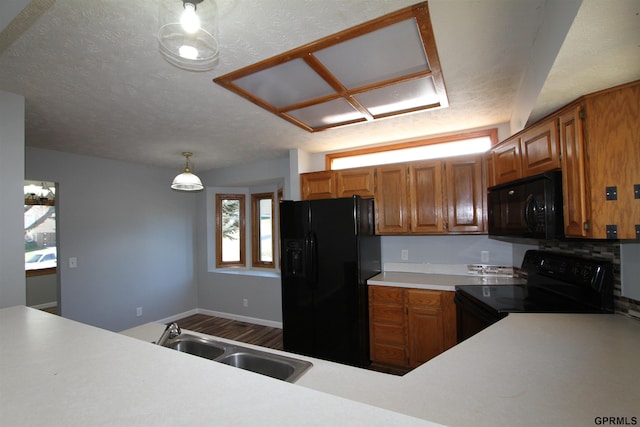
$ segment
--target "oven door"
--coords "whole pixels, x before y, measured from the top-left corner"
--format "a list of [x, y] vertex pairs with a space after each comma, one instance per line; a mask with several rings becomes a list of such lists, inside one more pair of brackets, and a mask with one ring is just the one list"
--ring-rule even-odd
[[474, 335], [489, 326], [501, 319], [507, 316], [507, 314], [499, 312], [492, 308], [484, 304], [473, 299], [462, 291], [457, 289], [454, 298], [456, 304], [457, 322], [457, 342], [459, 343]]

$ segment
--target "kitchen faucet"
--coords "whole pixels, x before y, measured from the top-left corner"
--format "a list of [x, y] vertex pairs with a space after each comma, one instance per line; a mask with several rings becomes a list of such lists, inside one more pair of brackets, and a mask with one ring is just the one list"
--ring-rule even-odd
[[181, 334], [181, 330], [179, 326], [174, 322], [168, 325], [167, 325], [164, 331], [161, 336], [155, 344], [163, 346], [167, 340], [175, 338]]

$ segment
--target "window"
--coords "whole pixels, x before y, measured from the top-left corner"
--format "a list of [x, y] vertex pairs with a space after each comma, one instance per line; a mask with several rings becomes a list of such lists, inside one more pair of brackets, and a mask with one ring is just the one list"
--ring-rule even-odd
[[245, 194], [216, 194], [216, 267], [246, 267], [245, 219]]
[[329, 154], [326, 157], [327, 169], [333, 170], [412, 161], [423, 160], [485, 152], [497, 143], [497, 129], [486, 130], [409, 142]]
[[252, 267], [274, 268], [274, 222], [273, 218], [274, 204], [274, 193], [251, 194], [252, 204]]
[[25, 253], [25, 270], [27, 276], [55, 273], [57, 265], [56, 230], [55, 183], [50, 183], [26, 181], [24, 188], [25, 197], [24, 208], [24, 231]]

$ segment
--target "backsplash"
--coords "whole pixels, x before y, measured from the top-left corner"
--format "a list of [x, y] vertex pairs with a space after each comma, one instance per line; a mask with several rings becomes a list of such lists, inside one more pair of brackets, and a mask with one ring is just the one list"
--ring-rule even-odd
[[618, 242], [600, 241], [574, 241], [564, 242], [552, 240], [554, 241], [539, 241], [539, 249], [544, 250], [558, 252], [570, 255], [600, 259], [612, 262], [614, 267], [614, 306], [615, 312], [632, 317], [640, 317], [640, 301], [621, 296], [621, 268], [620, 245]]

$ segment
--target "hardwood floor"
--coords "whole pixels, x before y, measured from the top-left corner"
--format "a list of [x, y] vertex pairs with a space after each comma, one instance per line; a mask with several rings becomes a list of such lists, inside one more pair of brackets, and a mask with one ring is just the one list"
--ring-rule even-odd
[[270, 327], [255, 324], [201, 314], [197, 314], [176, 321], [180, 328], [211, 335], [251, 344], [279, 350], [283, 350], [282, 329]]

